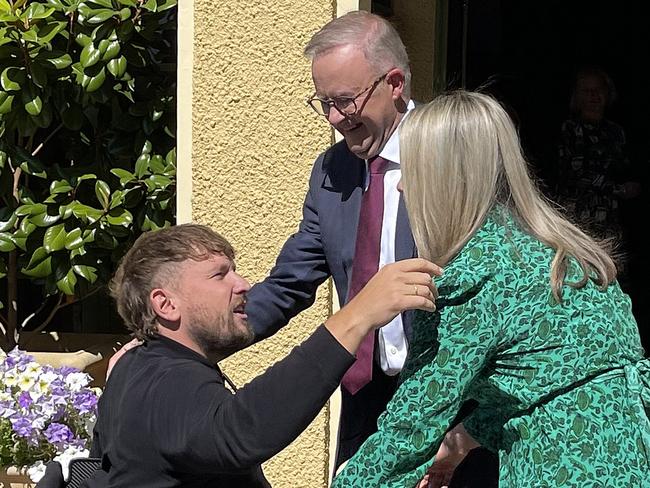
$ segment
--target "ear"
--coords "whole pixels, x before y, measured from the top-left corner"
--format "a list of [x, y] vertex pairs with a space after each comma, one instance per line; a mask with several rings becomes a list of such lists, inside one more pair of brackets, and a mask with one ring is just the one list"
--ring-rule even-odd
[[394, 100], [402, 97], [404, 90], [405, 81], [405, 77], [404, 72], [398, 68], [394, 68], [389, 71], [386, 77], [387, 82], [391, 88], [392, 92], [392, 96]]
[[170, 291], [163, 288], [156, 288], [151, 291], [149, 298], [152, 308], [158, 317], [169, 322], [176, 322], [180, 320], [181, 315], [177, 301], [174, 296]]

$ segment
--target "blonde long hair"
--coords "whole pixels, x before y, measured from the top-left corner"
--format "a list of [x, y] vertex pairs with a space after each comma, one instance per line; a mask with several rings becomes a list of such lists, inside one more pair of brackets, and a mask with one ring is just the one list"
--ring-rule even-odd
[[579, 282], [565, 283], [577, 288], [583, 287], [590, 278], [604, 289], [616, 278], [616, 268], [610, 256], [599, 244], [560, 214], [541, 194], [530, 176], [515, 127], [507, 113], [495, 99], [483, 94], [460, 90], [441, 95], [428, 104], [415, 109], [400, 127], [400, 142], [404, 193], [414, 237], [421, 256], [444, 266], [457, 254], [483, 223], [488, 212], [497, 204], [505, 205], [525, 230], [557, 251], [550, 267], [550, 284], [555, 298], [560, 301], [569, 259], [573, 257], [582, 268], [583, 276]]

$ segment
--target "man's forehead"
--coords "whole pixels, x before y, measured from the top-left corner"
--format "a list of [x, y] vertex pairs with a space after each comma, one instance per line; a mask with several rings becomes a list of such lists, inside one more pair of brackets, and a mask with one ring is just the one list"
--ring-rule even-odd
[[374, 72], [361, 51], [357, 49], [337, 48], [325, 52], [314, 58], [312, 65], [312, 77], [317, 92], [336, 93], [350, 92], [352, 94], [365, 87]]

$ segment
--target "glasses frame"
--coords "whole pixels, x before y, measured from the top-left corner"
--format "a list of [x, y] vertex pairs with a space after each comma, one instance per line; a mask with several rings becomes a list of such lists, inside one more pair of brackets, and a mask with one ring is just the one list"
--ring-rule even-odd
[[[379, 77], [370, 85], [357, 94], [352, 97], [339, 97], [332, 99], [323, 99], [319, 97], [315, 93], [305, 101], [318, 115], [328, 118], [333, 106], [344, 118], [350, 118], [362, 112], [365, 105], [372, 95], [377, 86], [387, 77], [390, 72], [387, 72]], [[337, 102], [337, 101], [344, 100], [348, 103], [348, 108], [350, 105], [355, 109], [351, 112], [346, 112], [346, 110], [339, 107]], [[361, 105], [357, 106], [356, 100], [366, 93], [368, 93]], [[317, 108], [316, 103], [320, 104], [322, 111]], [[323, 109], [327, 106], [327, 110]]]

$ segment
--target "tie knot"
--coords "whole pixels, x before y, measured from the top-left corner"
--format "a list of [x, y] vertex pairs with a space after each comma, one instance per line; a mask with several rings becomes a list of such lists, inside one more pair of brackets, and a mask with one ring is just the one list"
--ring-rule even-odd
[[380, 156], [377, 156], [369, 159], [368, 163], [369, 173], [372, 174], [384, 174], [387, 169], [389, 161]]

